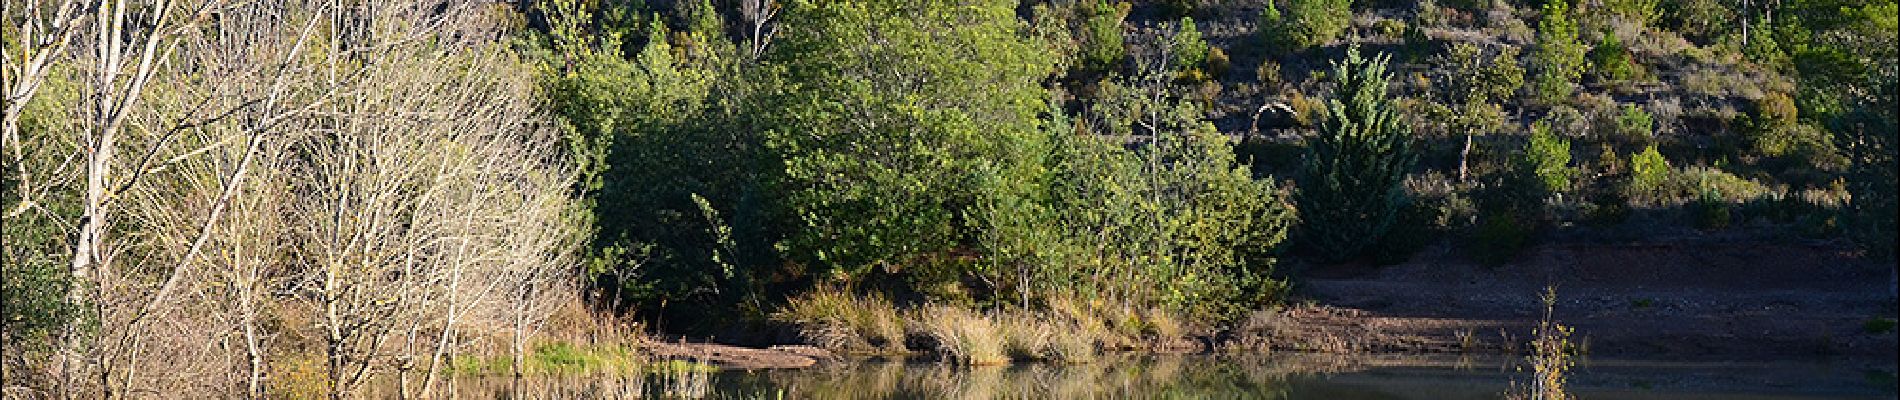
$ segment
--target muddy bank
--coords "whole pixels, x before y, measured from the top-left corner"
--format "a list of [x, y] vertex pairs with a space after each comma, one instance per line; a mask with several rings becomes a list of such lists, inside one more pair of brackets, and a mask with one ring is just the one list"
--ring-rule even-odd
[[1683, 240], [1646, 244], [1548, 244], [1533, 248], [1517, 261], [1498, 267], [1483, 267], [1443, 248], [1427, 250], [1407, 263], [1391, 266], [1311, 267], [1297, 274], [1295, 297], [1279, 310], [1259, 312], [1233, 334], [1244, 346], [1327, 352], [1516, 352], [1542, 311], [1538, 293], [1546, 286], [1557, 287], [1556, 320], [1576, 328], [1575, 341], [1593, 356], [1644, 359], [1768, 360], [1826, 358], [1893, 359], [1897, 338], [1889, 322], [1896, 316], [1890, 286], [1892, 264], [1861, 260], [1842, 247], [1831, 243], [1768, 243], [1757, 241]]
[[753, 370], [760, 369], [787, 369], [811, 367], [819, 363], [837, 360], [837, 356], [828, 351], [811, 346], [797, 345], [785, 345], [762, 348], [755, 348], [713, 343], [673, 342], [651, 342], [642, 344], [642, 349], [647, 355], [658, 358], [688, 360], [701, 362], [723, 369]]

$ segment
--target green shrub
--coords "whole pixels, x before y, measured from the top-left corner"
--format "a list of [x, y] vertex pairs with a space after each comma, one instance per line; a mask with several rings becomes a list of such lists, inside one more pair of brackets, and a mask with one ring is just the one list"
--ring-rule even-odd
[[1462, 193], [1460, 186], [1442, 173], [1433, 171], [1422, 174], [1414, 174], [1406, 178], [1405, 184], [1408, 200], [1385, 238], [1370, 250], [1372, 261], [1381, 264], [1394, 264], [1407, 261], [1413, 254], [1434, 242], [1446, 233], [1461, 230], [1469, 226], [1476, 213], [1475, 204]]
[[1707, 43], [1717, 36], [1730, 30], [1731, 26], [1737, 19], [1733, 10], [1721, 0], [1674, 0], [1664, 4], [1662, 15], [1678, 27], [1678, 31], [1688, 37]]
[[1641, 152], [1634, 154], [1630, 157], [1630, 178], [1628, 187], [1631, 199], [1641, 199], [1645, 201], [1654, 201], [1661, 195], [1664, 188], [1664, 184], [1669, 178], [1671, 170], [1667, 160], [1660, 154], [1655, 145], [1650, 145]]
[[1405, 201], [1402, 180], [1417, 159], [1407, 126], [1402, 124], [1396, 109], [1387, 93], [1387, 56], [1363, 59], [1355, 46], [1348, 49], [1345, 61], [1333, 63], [1337, 98], [1331, 102], [1317, 136], [1309, 139], [1302, 180], [1295, 197], [1301, 211], [1303, 241], [1325, 260], [1342, 260], [1359, 254], [1366, 246], [1378, 242], [1393, 223]]
[[1863, 331], [1869, 334], [1888, 334], [1894, 332], [1896, 327], [1896, 320], [1891, 318], [1879, 317], [1875, 317], [1867, 320], [1862, 327]]
[[1192, 18], [1184, 17], [1180, 21], [1176, 32], [1168, 45], [1174, 56], [1174, 68], [1178, 71], [1202, 71], [1207, 65], [1209, 58], [1209, 47]]
[[1332, 41], [1349, 27], [1352, 17], [1351, 0], [1287, 0], [1287, 10], [1282, 13], [1275, 1], [1270, 1], [1260, 18], [1259, 31], [1271, 51], [1286, 53], [1299, 51]]
[[1534, 217], [1508, 211], [1498, 211], [1485, 214], [1479, 218], [1478, 225], [1468, 239], [1467, 250], [1473, 259], [1484, 265], [1495, 266], [1510, 262], [1531, 245], [1536, 229]]
[[1571, 190], [1571, 181], [1576, 172], [1570, 165], [1571, 157], [1571, 148], [1569, 140], [1558, 137], [1551, 132], [1549, 123], [1540, 120], [1532, 125], [1532, 132], [1524, 152], [1525, 162], [1541, 184], [1541, 190], [1545, 193], [1563, 193]]
[[1529, 83], [1534, 98], [1547, 103], [1557, 103], [1571, 96], [1576, 82], [1585, 69], [1585, 49], [1579, 41], [1577, 24], [1569, 17], [1570, 8], [1566, 0], [1549, 0], [1543, 5], [1536, 35], [1536, 47], [1530, 57], [1533, 76]]
[[1167, 13], [1174, 16], [1185, 16], [1194, 12], [1205, 0], [1163, 0], [1161, 2]]
[[1381, 19], [1374, 23], [1373, 28], [1375, 32], [1384, 37], [1391, 38], [1403, 38], [1408, 29], [1407, 24], [1401, 20], [1393, 19]]
[[1600, 42], [1586, 54], [1596, 78], [1603, 81], [1622, 81], [1635, 77], [1638, 72], [1637, 67], [1632, 60], [1629, 51], [1615, 32], [1606, 30]]
[[1105, 0], [1097, 0], [1086, 11], [1086, 18], [1083, 29], [1082, 59], [1085, 66], [1096, 71], [1110, 71], [1119, 67], [1126, 54], [1122, 24], [1131, 7], [1124, 2], [1109, 3]]
[[1659, 8], [1660, 0], [1604, 0], [1602, 9], [1610, 16], [1628, 22], [1644, 26], [1651, 25], [1661, 17], [1661, 12]]
[[1900, 86], [1893, 75], [1889, 74], [1873, 80], [1876, 85], [1871, 95], [1855, 101], [1849, 111], [1828, 124], [1837, 135], [1841, 150], [1851, 163], [1844, 186], [1852, 194], [1848, 203], [1849, 222], [1846, 228], [1850, 238], [1867, 250], [1870, 258], [1890, 261], [1895, 254], [1896, 235], [1896, 213], [1900, 211], [1900, 165], [1896, 161], [1896, 144], [1900, 144], [1900, 107]]
[[1654, 117], [1644, 109], [1634, 104], [1627, 104], [1622, 107], [1622, 111], [1617, 116], [1615, 120], [1615, 129], [1618, 135], [1631, 143], [1648, 143], [1654, 136], [1655, 124]]
[[[959, 261], [947, 255], [978, 241], [988, 228], [968, 220], [980, 207], [1036, 198], [1050, 136], [1041, 129], [1048, 93], [1040, 84], [1055, 68], [1046, 48], [1019, 34], [1025, 29], [1011, 1], [994, 0], [963, 4], [803, 2], [784, 8], [781, 23], [801, 29], [787, 30], [775, 40], [767, 57], [787, 84], [763, 101], [774, 111], [758, 117], [773, 125], [763, 136], [768, 151], [781, 158], [770, 165], [782, 167], [787, 213], [800, 221], [777, 250], [848, 283], [874, 278], [898, 265]], [[1098, 1], [1113, 20], [1108, 24], [1119, 52], [1119, 14]]]
[[1209, 48], [1207, 59], [1207, 71], [1210, 76], [1217, 78], [1225, 76], [1232, 69], [1232, 61], [1225, 51], [1217, 47]]
[[1698, 197], [1691, 208], [1694, 219], [1694, 225], [1698, 228], [1706, 230], [1713, 230], [1726, 228], [1731, 224], [1733, 208], [1732, 204], [1719, 193], [1712, 190], [1708, 190]]

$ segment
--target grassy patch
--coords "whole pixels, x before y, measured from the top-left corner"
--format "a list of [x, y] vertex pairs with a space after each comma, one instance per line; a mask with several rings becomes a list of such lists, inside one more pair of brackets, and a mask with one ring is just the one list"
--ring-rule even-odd
[[[662, 363], [650, 363], [638, 355], [638, 349], [617, 345], [583, 346], [565, 342], [551, 342], [534, 346], [523, 359], [523, 375], [570, 375], [599, 373], [628, 374], [646, 371]], [[462, 355], [452, 360], [451, 368], [455, 373], [467, 375], [512, 375], [514, 371], [514, 362], [509, 354], [495, 355]]]

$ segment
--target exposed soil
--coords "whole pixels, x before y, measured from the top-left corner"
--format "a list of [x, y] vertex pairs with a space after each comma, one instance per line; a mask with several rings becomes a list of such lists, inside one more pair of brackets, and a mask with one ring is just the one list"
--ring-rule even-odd
[[1516, 262], [1493, 268], [1478, 265], [1444, 248], [1426, 250], [1406, 264], [1383, 266], [1310, 267], [1296, 279], [1295, 298], [1286, 309], [1258, 314], [1241, 334], [1258, 336], [1248, 345], [1330, 352], [1454, 352], [1516, 351], [1543, 313], [1539, 294], [1548, 286], [1556, 287], [1555, 321], [1576, 328], [1573, 340], [1592, 356], [1671, 360], [1691, 359], [1768, 360], [1823, 358], [1894, 359], [1897, 334], [1870, 326], [1869, 320], [1895, 317], [1892, 264], [1864, 261], [1836, 244], [1696, 239], [1683, 239], [1630, 244], [1546, 244], [1528, 250]]

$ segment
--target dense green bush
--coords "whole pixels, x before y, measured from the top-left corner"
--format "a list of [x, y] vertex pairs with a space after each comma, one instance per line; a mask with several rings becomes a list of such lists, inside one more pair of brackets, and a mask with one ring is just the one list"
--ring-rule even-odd
[[1083, 27], [1081, 58], [1085, 66], [1096, 71], [1111, 71], [1117, 69], [1126, 55], [1126, 49], [1122, 31], [1122, 23], [1131, 7], [1125, 2], [1110, 3], [1105, 0], [1097, 0], [1086, 9]]
[[1728, 31], [1737, 19], [1735, 11], [1722, 1], [1718, 0], [1667, 0], [1660, 5], [1662, 20], [1683, 35], [1706, 44], [1713, 41], [1715, 37]]
[[1639, 71], [1637, 65], [1633, 62], [1629, 51], [1615, 32], [1607, 30], [1597, 45], [1588, 52], [1587, 56], [1594, 76], [1601, 81], [1622, 81], [1636, 77]]
[[1632, 199], [1642, 199], [1646, 201], [1653, 201], [1663, 194], [1664, 186], [1671, 173], [1670, 166], [1654, 145], [1646, 147], [1643, 151], [1629, 156], [1630, 176], [1628, 184], [1628, 190]]
[[1173, 56], [1173, 68], [1181, 73], [1196, 76], [1205, 76], [1210, 54], [1209, 46], [1196, 26], [1193, 19], [1184, 17], [1180, 21], [1176, 31], [1168, 44], [1169, 49]]
[[853, 281], [871, 273], [940, 258], [975, 239], [966, 227], [970, 206], [1007, 197], [1029, 196], [1030, 182], [1042, 167], [1037, 150], [1047, 148], [1047, 137], [1038, 128], [1038, 114], [1046, 110], [1040, 82], [1053, 68], [1041, 47], [1015, 34], [1024, 28], [1014, 15], [1013, 2], [992, 1], [968, 6], [835, 2], [790, 4], [783, 13], [783, 23], [802, 27], [779, 38], [767, 59], [784, 67], [783, 79], [792, 85], [772, 102], [780, 108], [767, 139], [768, 148], [784, 157], [790, 207], [803, 226], [784, 246], [795, 258], [832, 271], [833, 276]]
[[1855, 102], [1851, 111], [1831, 122], [1853, 166], [1847, 175], [1852, 178], [1847, 188], [1852, 194], [1849, 205], [1853, 218], [1848, 233], [1874, 257], [1889, 260], [1895, 256], [1896, 232], [1896, 213], [1900, 213], [1900, 166], [1896, 165], [1896, 144], [1900, 144], [1900, 99], [1900, 80], [1890, 66], [1884, 74], [1870, 78], [1871, 93]]
[[1631, 143], [1648, 143], [1654, 138], [1655, 123], [1653, 115], [1648, 112], [1641, 107], [1634, 104], [1625, 104], [1616, 118], [1614, 127], [1618, 137]]
[[1392, 224], [1405, 201], [1402, 180], [1417, 158], [1407, 126], [1402, 124], [1392, 100], [1387, 94], [1387, 57], [1382, 55], [1368, 59], [1361, 57], [1357, 47], [1348, 48], [1345, 60], [1334, 62], [1331, 78], [1336, 86], [1335, 98], [1330, 101], [1317, 136], [1309, 138], [1302, 179], [1295, 197], [1302, 214], [1301, 240], [1322, 260], [1341, 260], [1358, 255], [1366, 246], [1378, 242]]
[[1474, 260], [1484, 265], [1495, 266], [1510, 262], [1532, 244], [1536, 231], [1535, 218], [1517, 212], [1501, 211], [1481, 215], [1477, 226], [1467, 239], [1466, 248]]
[[1601, 3], [1604, 16], [1610, 17], [1625, 22], [1645, 26], [1651, 25], [1661, 17], [1660, 0], [1606, 0]]
[[1550, 0], [1543, 4], [1537, 29], [1536, 46], [1530, 57], [1531, 70], [1534, 74], [1529, 83], [1532, 97], [1546, 103], [1558, 103], [1570, 97], [1577, 80], [1584, 71], [1586, 50], [1579, 41], [1577, 25], [1570, 16], [1570, 8], [1566, 0]]
[[1561, 138], [1552, 133], [1550, 126], [1546, 121], [1539, 121], [1533, 125], [1524, 154], [1526, 165], [1536, 177], [1543, 193], [1560, 194], [1570, 190], [1572, 177], [1577, 175], [1576, 170], [1570, 166], [1571, 156], [1571, 145], [1569, 140]]
[[1713, 230], [1727, 228], [1731, 223], [1733, 205], [1718, 192], [1714, 190], [1707, 190], [1697, 197], [1696, 201], [1692, 203], [1691, 209], [1695, 227], [1706, 230]]
[[1284, 13], [1274, 1], [1270, 1], [1260, 17], [1259, 34], [1270, 50], [1283, 53], [1300, 51], [1315, 46], [1331, 42], [1349, 27], [1352, 17], [1351, 0], [1288, 0]]

